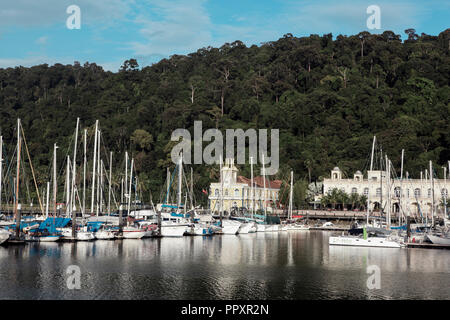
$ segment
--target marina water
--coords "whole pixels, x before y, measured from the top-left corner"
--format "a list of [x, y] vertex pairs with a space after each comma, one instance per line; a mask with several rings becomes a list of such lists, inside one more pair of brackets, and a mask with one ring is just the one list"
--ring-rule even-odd
[[[141, 240], [124, 240], [66, 243], [30, 243], [24, 246], [0, 247], [0, 299], [200, 299], [428, 299], [450, 299], [450, 250], [416, 249], [368, 248], [328, 246], [328, 237], [333, 233], [322, 231], [291, 231], [246, 234], [237, 236], [227, 235], [208, 237], [153, 238]], [[79, 266], [81, 289], [69, 289], [67, 283], [69, 266]], [[369, 289], [367, 268], [374, 265], [380, 268], [380, 289]]]

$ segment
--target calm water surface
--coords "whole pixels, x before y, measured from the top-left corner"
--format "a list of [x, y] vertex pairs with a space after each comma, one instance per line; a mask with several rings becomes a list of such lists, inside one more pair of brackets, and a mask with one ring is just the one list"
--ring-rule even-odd
[[[33, 243], [22, 246], [0, 247], [0, 299], [256, 299], [450, 299], [450, 250], [371, 248], [362, 248], [327, 246], [330, 232], [312, 231], [290, 231], [277, 233], [262, 233], [234, 236], [193, 237], [68, 243]], [[81, 290], [71, 290], [67, 288], [67, 268], [72, 264], [81, 268]], [[381, 271], [381, 289], [368, 290], [366, 283], [369, 276], [366, 272], [368, 265], [377, 265]]]

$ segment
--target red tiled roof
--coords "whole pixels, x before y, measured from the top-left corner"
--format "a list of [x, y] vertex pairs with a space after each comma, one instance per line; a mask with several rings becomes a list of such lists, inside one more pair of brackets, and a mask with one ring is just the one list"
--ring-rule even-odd
[[[282, 182], [281, 180], [276, 180], [270, 181], [270, 180], [266, 178], [266, 188], [279, 189], [281, 188]], [[264, 180], [262, 176], [258, 176], [253, 178], [255, 186], [256, 187], [264, 188]], [[237, 178], [237, 182], [240, 183], [244, 183], [248, 185], [249, 186], [251, 186], [251, 179], [247, 178], [243, 176], [238, 176]]]

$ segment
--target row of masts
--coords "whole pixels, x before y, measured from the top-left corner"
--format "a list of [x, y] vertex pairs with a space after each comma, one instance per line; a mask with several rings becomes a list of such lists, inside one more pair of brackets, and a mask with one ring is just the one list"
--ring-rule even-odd
[[[386, 154], [384, 159], [386, 172], [386, 185], [387, 189], [386, 212], [386, 228], [390, 230], [391, 224], [391, 211], [392, 207], [391, 200], [392, 199], [391, 195], [392, 183], [391, 179], [393, 164]], [[409, 220], [410, 216], [409, 210], [405, 210], [407, 211], [406, 217], [402, 217], [401, 212], [403, 210], [402, 205], [403, 182], [404, 178], [403, 176], [404, 166], [404, 149], [402, 149], [401, 157], [400, 180], [399, 205], [400, 206], [399, 215], [399, 225], [403, 224], [402, 218]], [[429, 177], [432, 201], [431, 208], [431, 225], [435, 226], [435, 213], [436, 209], [435, 202], [433, 164], [430, 159], [429, 164]], [[382, 213], [383, 211], [383, 190], [382, 192], [383, 184], [383, 171], [380, 167], [380, 203]], [[370, 165], [370, 171], [373, 171], [374, 153], [375, 150], [376, 136], [374, 136], [373, 140]], [[370, 206], [370, 191], [367, 197], [367, 218], [366, 223], [369, 224]], [[445, 215], [447, 218], [447, 209], [446, 200], [447, 194], [444, 198]], [[446, 167], [443, 167], [444, 171], [444, 185], [446, 185]], [[428, 215], [425, 216], [425, 225], [428, 225]], [[381, 150], [381, 164], [383, 161], [382, 149]], [[428, 175], [428, 171], [425, 169], [426, 179]], [[408, 179], [408, 172], [406, 172], [406, 179]], [[448, 163], [450, 173], [450, 160]], [[421, 182], [422, 180], [422, 171], [421, 173]]]
[[[69, 155], [67, 155], [66, 166], [65, 197], [65, 213], [67, 217], [71, 217], [75, 222], [76, 216], [77, 199], [83, 217], [88, 214], [86, 204], [86, 185], [87, 163], [87, 129], [84, 130], [83, 149], [84, 149], [83, 162], [83, 170], [82, 195], [79, 194], [79, 190], [76, 183], [77, 175], [77, 153], [80, 119], [77, 118], [75, 133], [75, 139], [72, 162]], [[14, 215], [16, 222], [21, 221], [21, 206], [19, 196], [19, 187], [21, 183], [21, 163], [22, 149], [25, 149], [28, 156], [39, 202], [41, 213], [47, 217], [49, 216], [50, 200], [50, 181], [46, 182], [45, 203], [45, 211], [42, 204], [33, 168], [20, 119], [17, 119], [17, 159], [16, 176], [14, 180], [14, 191], [13, 195], [14, 205]], [[93, 155], [94, 160], [93, 162], [90, 215], [99, 215], [103, 210], [104, 177], [106, 172], [104, 163], [100, 156], [101, 136], [97, 120], [95, 126], [94, 150]], [[131, 166], [128, 172], [128, 152], [125, 152], [125, 188], [122, 187], [121, 193], [121, 199], [123, 203], [124, 192], [127, 200], [127, 209], [130, 210], [131, 204], [131, 197], [133, 181], [134, 159], [131, 159]], [[57, 151], [58, 147], [55, 142], [53, 146], [53, 155], [51, 179], [53, 183], [52, 201], [53, 211], [53, 216], [56, 216], [61, 207], [57, 202], [58, 184], [57, 161]], [[111, 205], [114, 195], [112, 185], [112, 160], [113, 152], [109, 153], [109, 173], [108, 184], [109, 182], [107, 205], [107, 212], [111, 213]], [[3, 180], [3, 165], [4, 161], [3, 146], [4, 142], [2, 136], [0, 136], [0, 211], [2, 208]], [[17, 229], [18, 231], [21, 223], [17, 223]], [[122, 186], [124, 182], [122, 178]]]

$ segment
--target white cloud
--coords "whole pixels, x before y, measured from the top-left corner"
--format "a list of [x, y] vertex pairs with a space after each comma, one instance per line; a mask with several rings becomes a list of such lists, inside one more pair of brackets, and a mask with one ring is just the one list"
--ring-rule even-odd
[[40, 45], [44, 45], [46, 44], [48, 40], [48, 36], [41, 36], [43, 37], [39, 37], [36, 41], [36, 44]]
[[201, 0], [181, 0], [173, 1], [160, 0], [152, 2], [151, 12], [148, 16], [140, 15], [136, 18], [135, 23], [141, 26], [140, 33], [144, 40], [139, 42], [135, 41], [130, 43], [131, 47], [136, 55], [160, 55], [164, 56], [170, 53], [178, 53], [195, 50], [208, 45], [212, 42], [212, 37], [211, 30], [213, 25], [207, 12], [203, 5], [205, 1]]

